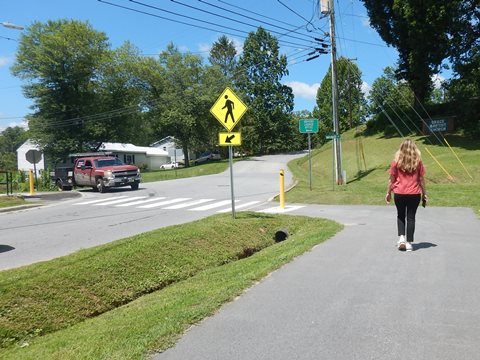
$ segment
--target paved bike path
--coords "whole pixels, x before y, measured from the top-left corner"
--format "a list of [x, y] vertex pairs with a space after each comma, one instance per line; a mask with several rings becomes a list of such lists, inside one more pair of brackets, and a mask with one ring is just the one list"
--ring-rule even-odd
[[461, 208], [419, 208], [417, 216], [416, 244], [413, 252], [407, 253], [396, 250], [395, 210], [393, 206], [335, 206], [309, 205], [296, 211], [295, 214], [329, 218], [345, 224], [345, 229], [332, 238], [278, 270], [247, 291], [235, 301], [224, 306], [216, 314], [190, 329], [175, 347], [154, 356], [154, 360], [277, 359], [330, 359], [475, 359], [480, 352], [480, 308], [477, 303], [480, 296], [480, 262], [477, 257], [480, 252], [480, 222], [471, 209]]

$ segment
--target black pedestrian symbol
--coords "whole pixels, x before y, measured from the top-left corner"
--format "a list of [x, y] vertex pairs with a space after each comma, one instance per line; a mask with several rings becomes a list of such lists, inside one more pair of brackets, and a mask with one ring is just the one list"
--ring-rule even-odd
[[228, 99], [228, 95], [225, 95], [226, 102], [225, 103], [224, 107], [221, 108], [223, 109], [227, 108], [227, 111], [225, 117], [225, 121], [223, 122], [227, 123], [228, 117], [230, 114], [233, 123], [235, 123], [234, 115], [233, 112], [234, 106], [234, 102]]

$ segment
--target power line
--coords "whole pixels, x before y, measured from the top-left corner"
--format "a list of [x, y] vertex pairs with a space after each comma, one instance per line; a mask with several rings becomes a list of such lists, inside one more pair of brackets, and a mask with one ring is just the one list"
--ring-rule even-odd
[[[231, 13], [233, 13], [240, 16], [265, 24], [287, 31], [287, 35], [289, 33], [294, 33], [302, 35], [309, 38], [310, 41], [312, 39], [310, 35], [308, 35], [295, 31], [302, 27], [303, 27], [303, 25], [295, 29], [290, 29], [273, 24], [269, 22], [264, 21], [233, 11], [224, 8], [210, 3], [204, 0], [197, 0], [200, 2], [205, 4], [222, 10]], [[285, 37], [285, 34], [281, 35]]]
[[[243, 21], [224, 16], [218, 14], [207, 10], [183, 3], [177, 0], [170, 0], [170, 1], [179, 5], [193, 9], [202, 12], [218, 17], [225, 19], [248, 26], [257, 27], [257, 26]], [[182, 14], [177, 13], [161, 8], [151, 5], [146, 4], [139, 1], [134, 0], [130, 0], [130, 2], [136, 3], [136, 4], [157, 10], [169, 13], [188, 18], [194, 20], [204, 22], [212, 25], [221, 26], [219, 25], [205, 20], [195, 18]], [[302, 41], [310, 41], [295, 36], [289, 35], [289, 37]], [[277, 31], [269, 29], [265, 29], [270, 32], [283, 35], [283, 34]], [[236, 30], [236, 29], [225, 26], [226, 28]], [[221, 25], [223, 27], [225, 25]]]
[[[177, 16], [189, 18], [195, 21], [206, 23], [216, 26], [223, 29], [221, 30], [200, 25], [194, 24], [179, 20], [173, 19], [167, 17], [133, 8], [113, 3], [103, 0], [96, 0], [105, 4], [141, 14], [150, 16], [168, 21], [185, 25], [196, 28], [198, 28], [209, 31], [217, 32], [221, 31], [223, 33], [228, 35], [235, 36], [245, 39], [249, 33], [246, 31], [240, 30], [222, 25], [217, 24], [198, 19], [166, 10], [167, 12], [175, 14]], [[309, 45], [295, 43], [286, 41], [281, 41], [281, 45], [287, 47], [292, 47], [305, 48]], [[227, 28], [228, 29], [246, 35], [241, 35], [222, 30]]]
[[280, 0], [277, 0], [278, 2], [290, 11], [296, 15], [301, 18], [309, 24], [315, 29], [317, 29], [313, 24], [311, 21], [312, 19], [309, 20], [304, 17], [291, 8], [285, 4]]
[[221, 0], [217, 0], [217, 1], [225, 4], [234, 8], [236, 8], [244, 11], [250, 13], [266, 18], [277, 22], [282, 23], [286, 25], [295, 27], [296, 26], [283, 21], [269, 17], [265, 15], [251, 11], [251, 10], [240, 7], [226, 2], [226, 1]]

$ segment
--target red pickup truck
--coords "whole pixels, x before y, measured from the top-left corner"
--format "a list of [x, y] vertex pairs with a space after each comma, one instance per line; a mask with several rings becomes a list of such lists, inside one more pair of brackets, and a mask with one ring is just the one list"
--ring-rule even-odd
[[73, 185], [78, 186], [88, 186], [102, 193], [113, 187], [130, 186], [132, 190], [138, 190], [141, 178], [138, 166], [124, 164], [121, 160], [113, 156], [90, 156], [88, 157], [80, 157], [75, 160], [73, 171]]
[[50, 173], [51, 181], [60, 191], [71, 190], [74, 186], [81, 187], [90, 187], [101, 192], [106, 192], [110, 187], [130, 186], [133, 190], [137, 190], [141, 179], [140, 175], [140, 171], [137, 166], [124, 164], [121, 160], [110, 154], [104, 153], [86, 153], [82, 154], [71, 154], [70, 158], [74, 165], [64, 165], [55, 167], [55, 170]]

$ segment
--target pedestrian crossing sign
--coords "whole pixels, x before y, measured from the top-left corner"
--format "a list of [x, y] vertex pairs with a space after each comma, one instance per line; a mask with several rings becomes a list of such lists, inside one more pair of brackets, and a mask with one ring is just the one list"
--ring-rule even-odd
[[215, 102], [210, 111], [219, 122], [230, 132], [238, 123], [248, 108], [236, 94], [228, 87], [227, 87]]

